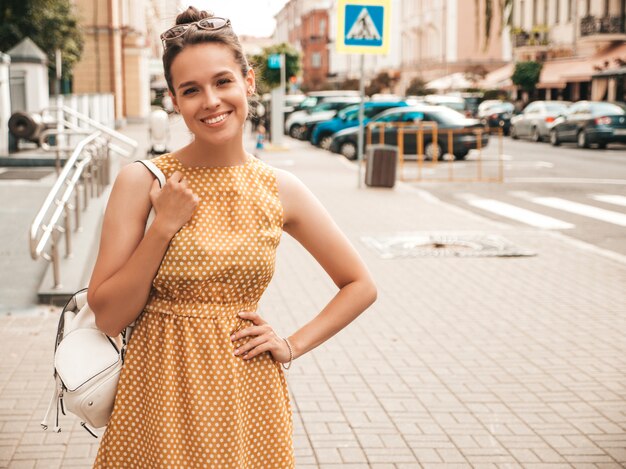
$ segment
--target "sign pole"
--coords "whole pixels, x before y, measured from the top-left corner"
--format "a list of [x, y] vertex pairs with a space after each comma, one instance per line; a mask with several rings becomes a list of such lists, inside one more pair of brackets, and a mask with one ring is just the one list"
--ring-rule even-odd
[[362, 167], [364, 143], [364, 104], [365, 96], [364, 63], [364, 54], [360, 54], [360, 80], [359, 84], [360, 100], [359, 111], [358, 116], [359, 122], [358, 145], [358, 151], [357, 155], [358, 161], [358, 188], [362, 188]]
[[365, 91], [364, 54], [387, 54], [390, 48], [391, 10], [392, 0], [336, 0], [337, 6], [337, 34], [336, 49], [338, 53], [356, 54], [360, 55], [360, 76], [359, 85], [360, 95], [358, 137], [356, 160], [358, 168], [357, 174], [358, 178], [358, 188], [361, 188], [363, 183], [362, 179], [365, 139], [364, 113]]
[[283, 143], [284, 111], [284, 100], [286, 81], [286, 55], [283, 53], [279, 54], [272, 54], [269, 58], [268, 67], [272, 69], [280, 69], [280, 86], [271, 90], [271, 142], [272, 146], [280, 147]]

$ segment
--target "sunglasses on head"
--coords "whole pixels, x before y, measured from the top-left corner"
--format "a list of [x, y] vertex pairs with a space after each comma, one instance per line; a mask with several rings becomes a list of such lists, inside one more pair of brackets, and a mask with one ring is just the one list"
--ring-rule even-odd
[[218, 17], [208, 17], [195, 22], [176, 25], [162, 33], [160, 36], [164, 47], [166, 46], [166, 41], [175, 39], [182, 36], [191, 26], [195, 25], [197, 28], [207, 30], [218, 30], [230, 26], [231, 23], [229, 19]]

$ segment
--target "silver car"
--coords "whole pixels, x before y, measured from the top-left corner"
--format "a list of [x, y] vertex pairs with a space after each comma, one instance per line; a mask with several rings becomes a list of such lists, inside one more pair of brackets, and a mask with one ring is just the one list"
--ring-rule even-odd
[[572, 103], [568, 101], [535, 101], [528, 105], [521, 114], [514, 116], [511, 120], [510, 136], [514, 139], [522, 137], [528, 137], [537, 142], [541, 141], [548, 138], [552, 127], [557, 117], [566, 113], [568, 108]]

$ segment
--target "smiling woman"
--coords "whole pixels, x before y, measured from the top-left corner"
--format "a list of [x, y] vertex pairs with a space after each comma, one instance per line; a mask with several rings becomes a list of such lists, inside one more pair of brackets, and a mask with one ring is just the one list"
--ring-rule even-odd
[[[115, 406], [95, 460], [95, 468], [128, 468], [205, 467], [229, 469], [286, 469], [294, 467], [292, 410], [284, 371], [298, 358], [338, 333], [376, 300], [376, 286], [356, 251], [312, 193], [292, 173], [274, 168], [250, 155], [243, 146], [243, 127], [248, 114], [248, 99], [255, 91], [255, 76], [228, 21], [191, 7], [177, 17], [176, 25], [162, 33], [166, 78], [172, 102], [194, 136], [192, 143], [173, 153], [165, 154], [151, 160], [168, 178], [162, 189], [142, 165], [126, 165], [116, 179], [106, 210], [99, 253], [87, 293], [99, 329], [114, 336], [135, 320], [117, 390]], [[258, 303], [273, 276], [278, 245], [283, 232], [290, 234], [315, 257], [340, 290], [317, 316], [289, 337], [280, 337], [257, 311]], [[144, 236], [145, 221], [152, 204], [157, 215]]]

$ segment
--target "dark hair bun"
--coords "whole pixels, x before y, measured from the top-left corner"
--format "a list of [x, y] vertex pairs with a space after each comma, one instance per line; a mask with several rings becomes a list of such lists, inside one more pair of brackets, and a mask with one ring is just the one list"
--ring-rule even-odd
[[176, 19], [176, 23], [177, 25], [181, 24], [192, 23], [200, 20], [206, 18], [212, 17], [215, 15], [211, 12], [200, 10], [190, 5], [186, 10], [179, 14]]

